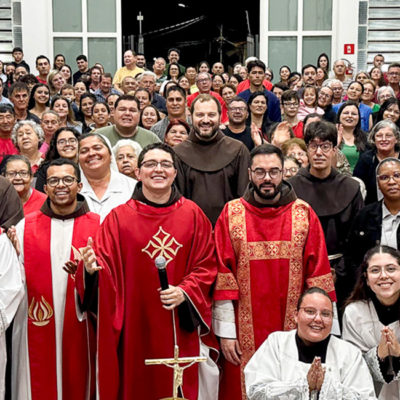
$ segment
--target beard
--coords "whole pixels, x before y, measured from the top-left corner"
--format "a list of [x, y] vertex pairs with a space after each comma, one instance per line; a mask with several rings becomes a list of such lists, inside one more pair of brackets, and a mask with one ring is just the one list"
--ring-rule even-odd
[[253, 187], [256, 194], [261, 198], [265, 200], [270, 200], [274, 199], [277, 195], [277, 194], [281, 192], [282, 188], [282, 182], [277, 185], [276, 185], [272, 183], [268, 183], [269, 187], [271, 185], [273, 190], [271, 190], [267, 192], [262, 191], [262, 186], [267, 184], [260, 184], [258, 187], [253, 181]]
[[219, 125], [217, 124], [211, 124], [211, 128], [212, 128], [210, 133], [202, 133], [200, 127], [201, 126], [193, 125], [193, 129], [197, 137], [204, 139], [209, 139], [213, 138], [218, 131], [219, 129]]

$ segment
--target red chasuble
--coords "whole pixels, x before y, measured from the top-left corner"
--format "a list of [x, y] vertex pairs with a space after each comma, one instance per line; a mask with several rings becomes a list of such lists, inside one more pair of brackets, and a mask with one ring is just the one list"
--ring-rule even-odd
[[[25, 268], [28, 299], [28, 341], [31, 387], [32, 400], [57, 400], [57, 387], [55, 321], [53, 301], [53, 291], [51, 265], [51, 218], [38, 211], [28, 215], [25, 219], [24, 242]], [[90, 356], [88, 341], [88, 331], [90, 327], [86, 320], [79, 321], [76, 313], [74, 276], [69, 275], [68, 279], [63, 328], [63, 352], [62, 369], [63, 391], [62, 396], [63, 400], [82, 400], [87, 399], [94, 388], [94, 383], [90, 384], [90, 371], [94, 364]], [[96, 234], [100, 223], [98, 214], [88, 213], [74, 219], [72, 246], [77, 249], [86, 246], [88, 237]], [[71, 248], [71, 261], [75, 258]]]
[[215, 227], [215, 236], [219, 265], [219, 269], [214, 296], [215, 300], [234, 300], [237, 336], [243, 353], [241, 366], [235, 366], [221, 357], [223, 371], [219, 399], [246, 400], [243, 370], [250, 358], [272, 331], [295, 329], [294, 315], [300, 295], [307, 287], [318, 286], [326, 290], [334, 301], [336, 300], [333, 281], [327, 254], [323, 232], [316, 214], [308, 204], [301, 200], [296, 200], [286, 205], [275, 207], [257, 208], [241, 198], [228, 203], [222, 212]]
[[[217, 272], [211, 224], [197, 205], [183, 197], [168, 207], [156, 208], [134, 200], [116, 208], [106, 217], [95, 240], [95, 249], [99, 265], [103, 266], [103, 270], [99, 271], [98, 350], [98, 382], [101, 400], [127, 399], [158, 399], [172, 396], [173, 370], [163, 365], [145, 366], [145, 359], [171, 358], [174, 354], [173, 327], [171, 311], [163, 309], [158, 290], [160, 286], [158, 272], [155, 266], [155, 258], [161, 255], [166, 258], [169, 284], [182, 288], [197, 312], [201, 322], [201, 335], [207, 334], [211, 323], [211, 302], [210, 291]], [[177, 339], [181, 357], [199, 356], [199, 335], [197, 329], [191, 333], [179, 328], [179, 318], [176, 312]], [[198, 389], [198, 364], [184, 370], [183, 389], [184, 397], [193, 400], [197, 399]]]

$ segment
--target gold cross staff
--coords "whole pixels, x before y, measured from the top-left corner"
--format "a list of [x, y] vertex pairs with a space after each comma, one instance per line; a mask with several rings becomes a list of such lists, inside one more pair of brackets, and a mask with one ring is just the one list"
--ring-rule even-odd
[[[196, 363], [204, 362], [208, 359], [205, 357], [185, 357], [179, 358], [179, 349], [178, 345], [174, 345], [174, 358], [160, 359], [155, 359], [145, 360], [145, 365], [164, 365], [170, 368], [174, 368], [173, 383], [173, 397], [169, 398], [161, 399], [162, 400], [168, 400], [183, 399], [178, 397], [178, 388], [182, 386], [183, 382], [183, 371], [187, 368], [191, 366]], [[183, 367], [180, 366], [180, 364], [190, 364]]]

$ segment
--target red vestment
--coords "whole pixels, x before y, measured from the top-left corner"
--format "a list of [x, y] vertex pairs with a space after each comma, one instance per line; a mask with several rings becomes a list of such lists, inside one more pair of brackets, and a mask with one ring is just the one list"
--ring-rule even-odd
[[[50, 250], [51, 246], [51, 218], [39, 211], [26, 215], [24, 234], [24, 262], [28, 302], [28, 327], [27, 334], [29, 357], [31, 400], [52, 400], [57, 399], [56, 340], [56, 326], [53, 301], [52, 267]], [[62, 399], [67, 400], [83, 400], [88, 399], [91, 392], [94, 396], [94, 378], [92, 369], [94, 365], [94, 357], [90, 357], [88, 331], [90, 327], [86, 319], [82, 321], [78, 319], [75, 302], [75, 276], [69, 275], [68, 279], [64, 313], [62, 353]], [[95, 235], [100, 224], [99, 215], [92, 213], [87, 213], [74, 219], [72, 246], [76, 249], [86, 246], [88, 238]], [[74, 252], [71, 247], [71, 260], [75, 259]]]
[[334, 287], [322, 229], [317, 216], [308, 204], [298, 199], [278, 207], [256, 207], [241, 198], [230, 202], [224, 208], [215, 226], [215, 236], [219, 268], [214, 296], [215, 300], [234, 300], [236, 331], [242, 352], [241, 366], [235, 366], [222, 357], [222, 380], [220, 386], [220, 399], [246, 400], [243, 370], [250, 358], [272, 331], [295, 329], [294, 315], [299, 297], [306, 287], [317, 286], [325, 289], [335, 301]]
[[[217, 272], [211, 224], [198, 205], [182, 197], [170, 206], [156, 208], [133, 199], [111, 211], [104, 221], [95, 240], [95, 249], [98, 264], [104, 268], [99, 273], [98, 348], [98, 383], [101, 400], [127, 399], [158, 399], [172, 395], [173, 370], [163, 365], [145, 366], [145, 359], [172, 358], [174, 349], [172, 318], [171, 311], [163, 309], [158, 290], [160, 284], [155, 262], [156, 257], [162, 255], [167, 261], [168, 284], [181, 287], [196, 311], [201, 322], [201, 336], [208, 333], [211, 320], [211, 301], [210, 291]], [[179, 328], [178, 312], [176, 315], [177, 338], [181, 357], [199, 356], [199, 335], [196, 328], [192, 333]], [[184, 371], [183, 396], [192, 400], [197, 399], [198, 387], [198, 365], [196, 364]]]

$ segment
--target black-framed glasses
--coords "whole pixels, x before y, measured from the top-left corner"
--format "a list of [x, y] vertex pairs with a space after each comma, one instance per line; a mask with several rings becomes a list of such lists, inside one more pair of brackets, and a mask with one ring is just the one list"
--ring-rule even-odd
[[174, 167], [174, 166], [173, 162], [169, 161], [164, 161], [158, 162], [154, 160], [147, 160], [149, 161], [145, 161], [140, 165], [143, 167], [150, 169], [154, 169], [158, 167], [159, 164], [162, 169], [169, 169]]
[[269, 170], [266, 170], [261, 168], [257, 168], [253, 170], [250, 171], [259, 179], [264, 179], [268, 174], [271, 179], [273, 179], [279, 177], [282, 172], [282, 170], [278, 168], [273, 168]]
[[52, 177], [48, 178], [46, 182], [48, 186], [53, 187], [57, 187], [55, 186], [59, 185], [60, 181], [66, 186], [70, 186], [73, 185], [74, 182], [77, 181], [77, 178], [72, 176], [65, 176], [63, 177]]
[[307, 147], [310, 151], [315, 152], [316, 152], [319, 147], [324, 153], [328, 153], [333, 147], [332, 143], [324, 143], [320, 144], [314, 143], [309, 143]]

